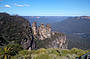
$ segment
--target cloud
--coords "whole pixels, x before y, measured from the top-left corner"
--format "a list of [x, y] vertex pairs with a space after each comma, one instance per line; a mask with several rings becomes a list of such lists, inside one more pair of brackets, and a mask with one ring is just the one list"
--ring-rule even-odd
[[16, 4], [15, 2], [15, 6], [20, 7], [29, 7], [31, 5], [26, 4], [20, 5], [22, 4]]
[[4, 7], [8, 8], [12, 7], [9, 5], [4, 5]]

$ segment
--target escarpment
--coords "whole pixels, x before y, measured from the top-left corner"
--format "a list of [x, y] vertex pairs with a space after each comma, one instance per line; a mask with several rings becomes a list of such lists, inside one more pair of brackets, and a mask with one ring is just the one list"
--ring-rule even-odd
[[31, 49], [46, 48], [67, 48], [67, 44], [66, 35], [62, 33], [54, 32], [51, 31], [51, 27], [48, 23], [46, 26], [43, 24], [42, 24], [39, 26], [38, 27], [36, 22], [35, 22], [31, 25], [33, 26], [31, 26], [29, 21], [20, 16], [14, 15], [16, 16], [12, 16], [6, 13], [0, 13], [0, 47], [4, 46], [8, 44], [20, 44], [23, 48], [24, 49]]
[[[31, 26], [29, 22], [30, 21], [28, 21], [20, 16], [15, 15], [17, 16], [12, 16], [6, 13], [0, 13], [0, 46], [3, 46], [9, 44], [15, 44], [13, 43], [18, 44], [23, 45], [21, 46], [25, 49], [29, 49], [27, 48], [32, 47], [32, 43], [33, 37]], [[4, 40], [4, 44], [3, 42]], [[5, 42], [6, 42], [6, 43], [5, 44]]]

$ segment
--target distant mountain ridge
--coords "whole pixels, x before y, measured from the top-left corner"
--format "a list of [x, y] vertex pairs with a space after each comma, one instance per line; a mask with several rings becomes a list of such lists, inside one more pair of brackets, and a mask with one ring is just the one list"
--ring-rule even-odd
[[83, 49], [90, 49], [90, 43], [89, 45], [90, 39], [90, 21], [89, 17], [83, 16], [79, 17], [70, 17], [65, 20], [63, 20], [63, 21], [52, 24], [53, 28], [54, 26], [53, 30], [56, 31], [63, 32], [67, 34], [67, 38], [69, 41], [68, 48], [70, 48], [70, 49], [75, 47]]
[[43, 23], [44, 24], [49, 24], [62, 21], [63, 20], [67, 18], [67, 16], [63, 17], [65, 16], [22, 16], [25, 18], [31, 22], [29, 23], [37, 22], [39, 24]]
[[[58, 32], [73, 33], [74, 32], [74, 33], [83, 33], [83, 32], [90, 32], [90, 30], [88, 28], [90, 28], [89, 24], [90, 24], [90, 20], [89, 19], [90, 19], [90, 17], [89, 16], [76, 16], [76, 17], [72, 17], [72, 16], [22, 16], [30, 21], [31, 25], [33, 22], [37, 22], [38, 24], [37, 25], [40, 25], [40, 24], [50, 24], [53, 30], [53, 31], [58, 31]], [[78, 27], [76, 28], [76, 27]], [[69, 29], [70, 28], [70, 29]], [[78, 29], [77, 29], [78, 28]]]
[[[44, 16], [40, 18], [39, 17], [37, 22], [35, 19], [37, 18], [34, 19], [37, 23], [46, 23], [44, 24], [49, 23], [51, 26], [53, 31], [62, 32], [66, 33], [67, 34], [67, 38], [69, 42], [68, 47], [70, 49], [76, 47], [77, 48], [86, 49], [90, 49], [90, 44], [89, 46], [90, 38], [90, 17], [88, 16], [83, 16], [69, 17], [71, 16], [67, 17], [64, 17], [64, 20], [62, 16], [61, 19], [59, 16], [55, 17], [56, 16], [44, 18], [45, 16]], [[32, 21], [33, 19], [31, 18], [27, 19]], [[43, 20], [44, 19], [44, 22]]]
[[90, 32], [89, 28], [90, 30], [90, 25], [89, 27], [90, 23], [90, 19], [87, 18], [87, 19], [80, 17], [70, 17], [60, 22], [55, 23], [51, 25], [56, 29], [53, 29], [60, 32], [71, 33], [85, 33]]

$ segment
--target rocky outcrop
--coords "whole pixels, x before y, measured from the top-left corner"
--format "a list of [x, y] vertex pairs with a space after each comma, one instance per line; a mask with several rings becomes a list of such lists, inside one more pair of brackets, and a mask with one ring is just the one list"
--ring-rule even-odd
[[52, 32], [51, 29], [51, 27], [48, 23], [46, 26], [43, 24], [42, 24], [38, 27], [35, 21], [32, 25], [32, 28], [31, 26], [29, 22], [30, 21], [28, 21], [22, 17], [20, 16], [14, 15], [16, 16], [12, 16], [6, 13], [0, 13], [0, 47], [3, 46], [7, 45], [8, 44], [15, 44], [13, 43], [17, 44], [15, 43], [22, 45], [23, 48], [26, 49], [30, 49], [28, 50], [33, 49], [34, 49], [38, 48], [36, 49], [41, 48], [67, 48], [66, 39], [66, 38], [65, 34], [56, 32]]
[[51, 38], [47, 38], [43, 40], [37, 40], [36, 44], [37, 46], [37, 48], [55, 48], [66, 49], [68, 45], [68, 43], [66, 39], [66, 35], [62, 33], [60, 33], [54, 32], [51, 36]]
[[62, 33], [54, 32], [54, 35], [52, 35], [52, 39], [55, 39], [50, 43], [49, 48], [53, 48], [51, 47], [56, 48], [60, 48], [64, 49], [67, 48], [67, 44], [66, 35]]
[[35, 21], [32, 25], [32, 29], [33, 31], [34, 37], [38, 37], [37, 38], [36, 42], [37, 48], [64, 48], [62, 49], [67, 48], [67, 44], [66, 35], [62, 33], [56, 32], [52, 32], [51, 29], [50, 25], [48, 23], [46, 26], [43, 24], [41, 24], [38, 28]]
[[37, 23], [35, 22], [33, 22], [32, 27], [33, 35], [35, 35], [36, 37], [37, 33]]
[[45, 28], [44, 24], [41, 24], [39, 28], [38, 27], [39, 32], [40, 40], [44, 40], [46, 38], [51, 38], [51, 29], [49, 24], [47, 24]]
[[33, 34], [34, 36], [38, 36], [39, 40], [43, 40], [47, 38], [51, 38], [51, 28], [49, 24], [48, 23], [45, 27], [44, 24], [42, 24], [37, 28], [36, 22], [33, 22], [32, 27]]

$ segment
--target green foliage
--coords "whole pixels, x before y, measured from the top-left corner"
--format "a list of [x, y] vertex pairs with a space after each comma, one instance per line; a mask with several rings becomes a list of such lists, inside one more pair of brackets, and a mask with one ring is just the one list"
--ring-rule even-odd
[[86, 50], [89, 52], [90, 52], [90, 50]]
[[[15, 15], [13, 16], [6, 13], [0, 13], [0, 43], [1, 41], [0, 46], [4, 46], [10, 43], [21, 44], [23, 38], [24, 39], [30, 40], [31, 38], [32, 33], [30, 32], [32, 32], [29, 21], [20, 16]], [[23, 43], [22, 44], [23, 46]]]
[[31, 57], [31, 52], [27, 50], [23, 50], [19, 52], [18, 58], [20, 58], [20, 57], [25, 59], [29, 58], [30, 59]]
[[79, 56], [81, 56], [85, 54], [86, 52], [83, 50], [79, 49], [79, 52], [76, 54]]
[[47, 54], [41, 54], [39, 55], [33, 58], [36, 59], [51, 59], [51, 57]]
[[58, 56], [59, 55], [61, 54], [58, 52], [57, 53], [57, 49], [55, 49], [49, 48], [48, 50], [47, 48], [48, 54], [54, 54]]
[[6, 47], [2, 49], [1, 49], [0, 53], [1, 52], [0, 56], [3, 56], [1, 57], [0, 58], [3, 59], [7, 59], [11, 57], [10, 54], [12, 48], [10, 47]]
[[67, 49], [63, 49], [53, 48], [47, 48], [49, 49], [42, 48], [35, 50], [23, 50], [21, 46], [18, 44], [9, 44], [7, 45], [2, 48], [0, 48], [0, 59], [11, 59], [9, 58], [14, 59], [75, 59], [75, 57], [79, 57], [88, 52], [90, 52], [90, 50], [83, 50], [76, 48], [72, 48], [71, 50]]
[[5, 48], [7, 48], [5, 47], [10, 48], [10, 52], [8, 53], [12, 56], [15, 55], [20, 51], [23, 49], [19, 44], [9, 44], [3, 47]]
[[22, 48], [20, 45], [16, 44], [9, 44], [7, 45], [2, 48], [0, 48], [0, 56], [3, 56], [1, 58], [5, 59], [10, 58], [12, 57], [10, 56], [13, 56], [17, 54], [18, 54], [19, 51], [23, 49]]
[[19, 51], [19, 52], [16, 56], [12, 56], [11, 59], [31, 59], [31, 51], [25, 50], [21, 50], [23, 51]]
[[19, 56], [20, 54], [22, 56], [31, 54], [30, 51], [26, 50], [23, 50], [19, 52]]
[[72, 48], [71, 50], [71, 54], [77, 54], [79, 51], [80, 50], [76, 48]]
[[[2, 48], [0, 48], [0, 59], [71, 59], [75, 59], [75, 57], [79, 57], [83, 55], [84, 54], [85, 54], [90, 51], [90, 50], [83, 50], [75, 48], [70, 49], [72, 50], [67, 49], [63, 49], [53, 48], [47, 48], [49, 49], [42, 48], [35, 50], [22, 50], [21, 46], [17, 45], [19, 44], [14, 44], [10, 45], [10, 44], [6, 46], [5, 46]], [[16, 53], [16, 54], [15, 55], [15, 53]], [[3, 57], [4, 57], [5, 58], [3, 58]]]
[[64, 56], [70, 53], [70, 50], [66, 49], [61, 50], [61, 54], [60, 52], [61, 56]]
[[46, 49], [42, 48], [38, 49], [35, 53], [37, 54], [46, 53], [47, 52]]

